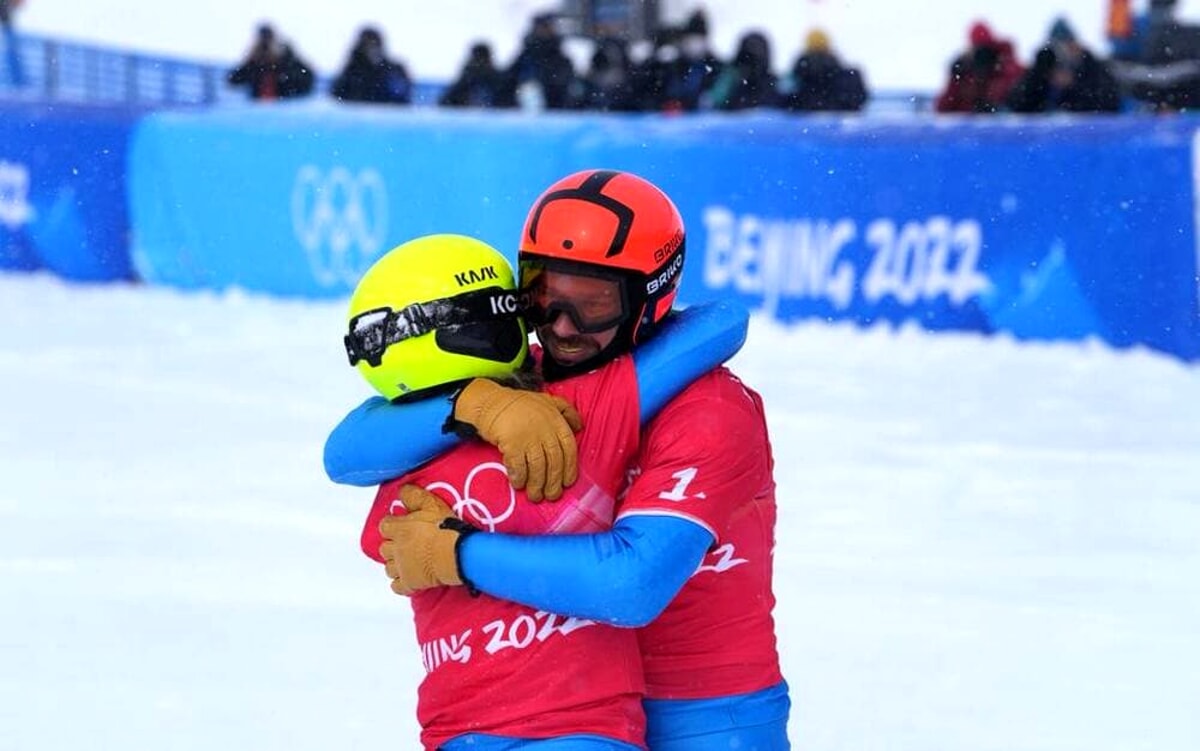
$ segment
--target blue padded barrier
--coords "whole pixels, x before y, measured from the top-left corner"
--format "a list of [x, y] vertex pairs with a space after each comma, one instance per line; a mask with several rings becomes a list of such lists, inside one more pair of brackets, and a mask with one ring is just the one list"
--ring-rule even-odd
[[65, 104], [0, 103], [0, 269], [23, 270], [46, 268], [67, 279], [89, 282], [132, 279], [133, 274], [128, 245], [129, 224], [126, 194], [126, 156], [129, 137], [140, 111], [128, 108], [77, 107]]
[[865, 119], [750, 114], [677, 117], [562, 115], [286, 105], [153, 114], [138, 127], [131, 150], [130, 190], [136, 270], [149, 281], [185, 287], [242, 287], [285, 295], [328, 297], [345, 296], [371, 260], [405, 239], [431, 232], [462, 232], [513, 253], [525, 213], [540, 190], [567, 172], [592, 166], [632, 170], [658, 183], [675, 199], [688, 227], [688, 263], [680, 298], [685, 302], [730, 296], [786, 321], [815, 317], [872, 323], [914, 321], [932, 329], [1005, 331], [1026, 339], [1100, 337], [1116, 346], [1145, 345], [1189, 359], [1200, 357], [1193, 139], [1196, 128], [1191, 118], [1114, 117]]

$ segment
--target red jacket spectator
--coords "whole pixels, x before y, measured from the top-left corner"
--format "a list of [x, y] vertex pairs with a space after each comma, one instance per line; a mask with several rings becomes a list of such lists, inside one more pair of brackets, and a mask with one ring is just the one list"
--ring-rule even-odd
[[1024, 72], [1023, 68], [1016, 58], [1011, 42], [998, 38], [984, 22], [975, 22], [969, 32], [969, 48], [952, 63], [948, 82], [936, 101], [936, 111], [943, 112], [990, 113], [1002, 108], [1009, 93]]

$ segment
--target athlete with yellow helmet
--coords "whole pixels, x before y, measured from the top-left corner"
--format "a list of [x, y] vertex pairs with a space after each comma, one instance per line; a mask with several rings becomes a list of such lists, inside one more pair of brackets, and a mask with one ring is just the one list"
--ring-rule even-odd
[[[520, 446], [537, 410], [556, 412], [578, 431], [579, 475], [556, 504], [533, 504], [509, 486], [509, 476], [491, 444], [475, 441], [462, 443], [380, 488], [362, 534], [363, 551], [393, 572], [396, 550], [379, 521], [392, 514], [428, 515], [434, 506], [454, 513], [439, 524], [464, 536], [478, 529], [521, 535], [600, 532], [610, 528], [629, 457], [637, 450], [642, 411], [632, 356], [620, 356], [587, 373], [547, 385], [547, 394], [503, 388], [486, 379], [512, 377], [530, 365], [521, 301], [507, 259], [485, 243], [460, 235], [433, 235], [412, 240], [390, 251], [366, 272], [351, 299], [345, 346], [350, 361], [387, 402], [402, 402], [407, 410], [429, 403], [449, 411], [442, 394], [456, 394], [456, 415], [468, 410], [480, 435], [500, 443], [516, 435]], [[479, 593], [453, 574], [451, 583], [468, 585], [428, 589], [413, 594], [414, 619], [426, 673], [417, 693], [423, 746], [448, 751], [537, 747], [546, 751], [632, 751], [645, 748], [644, 681], [635, 632], [561, 616]], [[707, 340], [708, 360], [733, 354], [744, 337], [746, 318], [725, 313], [720, 327], [700, 311], [679, 319], [685, 338]], [[444, 572], [456, 570], [452, 554], [432, 564]], [[506, 638], [527, 628], [537, 629], [538, 639]], [[669, 365], [664, 353], [638, 361]], [[708, 366], [677, 367], [672, 370], [699, 373]], [[547, 442], [576, 446], [570, 435]], [[586, 420], [583, 426], [571, 405], [576, 404]], [[677, 375], [659, 380], [687, 383]]]
[[398, 246], [375, 262], [362, 277], [350, 299], [349, 328], [345, 341], [350, 362], [381, 395], [390, 400], [420, 397], [476, 377], [504, 377], [526, 361], [528, 336], [521, 317], [512, 269], [501, 253], [481, 241], [463, 235], [441, 234], [422, 237]]

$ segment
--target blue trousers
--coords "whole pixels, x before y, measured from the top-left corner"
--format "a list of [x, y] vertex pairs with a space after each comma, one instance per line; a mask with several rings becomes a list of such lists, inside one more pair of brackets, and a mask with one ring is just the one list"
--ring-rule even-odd
[[647, 740], [650, 751], [762, 751], [788, 751], [790, 747], [787, 731], [790, 702], [786, 681], [775, 686], [748, 694], [700, 700], [644, 700], [648, 726]]
[[[653, 751], [791, 751], [786, 729], [790, 710], [790, 700], [786, 681], [754, 693], [711, 699], [687, 700], [644, 700], [647, 722], [647, 745]], [[458, 737], [442, 745], [441, 751], [636, 751], [636, 746], [598, 736], [578, 735], [561, 738], [536, 740], [508, 738], [478, 734], [471, 734]]]
[[641, 751], [638, 747], [612, 739], [599, 736], [585, 735], [577, 735], [548, 739], [526, 739], [510, 738], [480, 734], [470, 734], [457, 737], [439, 747], [440, 751], [628, 751]]

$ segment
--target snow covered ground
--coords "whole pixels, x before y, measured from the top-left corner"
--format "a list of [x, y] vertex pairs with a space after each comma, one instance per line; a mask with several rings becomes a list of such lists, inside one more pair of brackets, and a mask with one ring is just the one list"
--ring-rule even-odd
[[[867, 751], [1195, 750], [1200, 735], [1200, 369], [1145, 351], [1115, 352], [1097, 344], [1019, 345], [1009, 340], [810, 324], [787, 330], [757, 319], [734, 368], [763, 393], [771, 415], [780, 503], [777, 556], [778, 633], [795, 704], [792, 734], [797, 749]], [[422, 674], [405, 601], [390, 594], [384, 575], [357, 550], [357, 534], [371, 494], [327, 483], [319, 461], [324, 436], [344, 410], [370, 393], [339, 349], [344, 306], [117, 286], [75, 287], [44, 276], [0, 276], [0, 750], [416, 749], [415, 687]]]

